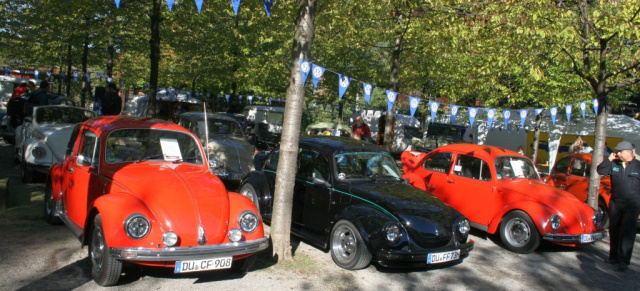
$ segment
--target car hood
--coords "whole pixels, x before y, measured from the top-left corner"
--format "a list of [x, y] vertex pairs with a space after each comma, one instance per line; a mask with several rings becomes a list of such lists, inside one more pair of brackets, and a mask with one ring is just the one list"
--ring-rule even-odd
[[46, 144], [48, 145], [51, 150], [54, 157], [54, 161], [62, 161], [64, 157], [66, 150], [67, 145], [71, 136], [73, 130], [76, 125], [74, 124], [46, 124], [40, 125], [35, 130], [44, 136]]
[[147, 207], [161, 227], [163, 232], [172, 231], [179, 235], [181, 246], [195, 246], [199, 237], [199, 227], [202, 226], [207, 240], [207, 244], [215, 244], [223, 242], [227, 233], [227, 227], [229, 223], [229, 199], [226, 189], [220, 180], [208, 171], [205, 167], [186, 164], [150, 161], [130, 164], [113, 172], [113, 180], [142, 202]]
[[349, 192], [366, 201], [369, 201], [399, 219], [404, 226], [412, 240], [419, 245], [425, 248], [435, 248], [447, 245], [451, 240], [453, 233], [452, 223], [460, 214], [452, 212], [450, 208], [437, 198], [432, 195], [407, 184], [396, 182], [392, 183], [378, 182], [360, 182], [350, 184]]
[[[576, 197], [565, 191], [543, 183], [539, 181], [524, 179], [503, 180], [499, 187], [511, 193], [518, 193], [531, 199], [539, 202], [547, 207], [554, 213], [558, 214], [561, 218], [562, 222], [569, 227], [568, 232], [573, 233], [581, 233], [594, 231], [592, 218], [594, 211], [591, 207], [576, 198]], [[544, 220], [549, 218], [540, 218]]]
[[217, 134], [217, 135], [210, 136], [209, 143], [209, 149], [217, 154], [219, 158], [224, 164], [227, 171], [234, 174], [245, 174], [249, 172], [251, 167], [255, 148], [241, 137], [239, 137], [228, 135]]

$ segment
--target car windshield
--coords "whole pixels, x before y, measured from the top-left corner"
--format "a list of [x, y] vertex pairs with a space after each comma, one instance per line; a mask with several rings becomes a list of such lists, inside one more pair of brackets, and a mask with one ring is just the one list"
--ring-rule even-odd
[[394, 160], [388, 152], [344, 152], [335, 155], [335, 160], [338, 172], [338, 178], [342, 180], [367, 179], [385, 179], [400, 180], [401, 175], [400, 175]]
[[511, 156], [503, 156], [495, 159], [495, 163], [497, 174], [497, 178], [500, 180], [519, 178], [539, 180], [539, 176], [533, 164], [529, 159], [521, 157]]
[[176, 162], [183, 162], [197, 164], [202, 164], [203, 160], [198, 141], [188, 134], [182, 132], [165, 130], [142, 128], [134, 129], [122, 129], [111, 132], [106, 141], [105, 159], [107, 163], [111, 164], [131, 162], [138, 162], [150, 160], [158, 160]]
[[70, 107], [42, 107], [38, 109], [37, 107], [34, 115], [35, 119], [34, 120], [39, 124], [43, 124], [47, 123], [51, 124], [55, 123], [66, 124], [74, 124], [83, 122], [87, 120], [96, 116], [94, 112], [86, 110], [80, 108]]
[[[243, 132], [240, 126], [237, 122], [229, 120], [208, 118], [207, 122], [208, 126], [209, 134], [225, 134], [237, 136], [242, 136]], [[198, 134], [200, 138], [205, 138], [205, 127], [204, 120], [198, 121]]]

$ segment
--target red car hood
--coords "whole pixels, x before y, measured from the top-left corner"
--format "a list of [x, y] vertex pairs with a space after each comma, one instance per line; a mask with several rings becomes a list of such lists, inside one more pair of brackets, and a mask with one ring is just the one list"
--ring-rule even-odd
[[173, 231], [180, 237], [180, 246], [195, 246], [199, 237], [199, 227], [202, 226], [207, 240], [207, 244], [214, 244], [221, 243], [226, 237], [229, 220], [229, 200], [226, 189], [220, 180], [203, 167], [185, 164], [162, 162], [143, 162], [136, 164], [131, 164], [117, 170], [113, 175], [113, 181], [126, 189], [128, 193], [138, 198], [150, 211], [153, 215], [156, 223], [162, 228], [162, 232]]
[[596, 229], [593, 223], [592, 217], [594, 213], [594, 209], [579, 200], [574, 196], [567, 192], [562, 190], [535, 180], [523, 179], [514, 179], [510, 180], [505, 180], [501, 182], [500, 187], [510, 192], [516, 192], [539, 202], [547, 206], [554, 213], [558, 214], [563, 222], [568, 228], [568, 233], [577, 233], [592, 232]]

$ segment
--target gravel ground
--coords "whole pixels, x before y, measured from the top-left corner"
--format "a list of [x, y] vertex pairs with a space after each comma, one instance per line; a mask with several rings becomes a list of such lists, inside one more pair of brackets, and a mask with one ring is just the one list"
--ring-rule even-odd
[[[495, 237], [472, 231], [471, 237], [476, 243], [474, 251], [461, 263], [425, 269], [387, 269], [374, 264], [362, 270], [349, 271], [338, 268], [332, 261], [331, 255], [292, 238], [294, 261], [275, 264], [269, 257], [267, 251], [263, 252], [253, 269], [243, 276], [224, 271], [174, 275], [171, 269], [128, 266], [115, 290], [235, 290], [239, 289], [304, 290], [534, 290], [640, 290], [640, 236], [636, 241], [636, 251], [629, 270], [623, 273], [617, 272], [615, 267], [603, 262], [608, 253], [608, 239], [588, 246], [578, 248], [545, 245], [536, 252], [526, 255], [515, 254], [502, 248]], [[12, 162], [11, 148], [0, 141], [0, 274], [0, 290], [93, 290], [100, 288], [91, 279], [86, 247], [81, 248], [79, 243], [65, 226], [50, 226], [41, 218], [43, 184], [22, 185], [18, 177], [18, 166]]]

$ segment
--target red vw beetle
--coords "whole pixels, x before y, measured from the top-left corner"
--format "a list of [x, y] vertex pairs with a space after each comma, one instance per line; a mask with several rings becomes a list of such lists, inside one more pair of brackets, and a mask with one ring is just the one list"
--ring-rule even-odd
[[269, 246], [264, 236], [262, 220], [252, 202], [242, 195], [227, 191], [220, 179], [210, 172], [201, 146], [196, 136], [178, 125], [164, 121], [145, 118], [110, 116], [91, 119], [76, 126], [69, 142], [64, 160], [52, 166], [45, 193], [45, 214], [47, 222], [54, 224], [65, 223], [82, 243], [88, 245], [92, 278], [101, 286], [115, 285], [121, 276], [122, 260], [143, 265], [173, 267], [176, 273], [232, 268], [245, 273], [255, 262], [257, 252]]
[[564, 245], [577, 245], [595, 242], [603, 238], [607, 233], [600, 227], [601, 214], [568, 193], [545, 184], [541, 181], [538, 173], [530, 159], [513, 151], [496, 147], [471, 144], [455, 144], [437, 148], [429, 154], [405, 151], [401, 157], [406, 179], [413, 185], [429, 192], [459, 211], [471, 221], [471, 226], [492, 234], [499, 231], [501, 239], [507, 249], [520, 253], [529, 253], [539, 246], [541, 239]]

